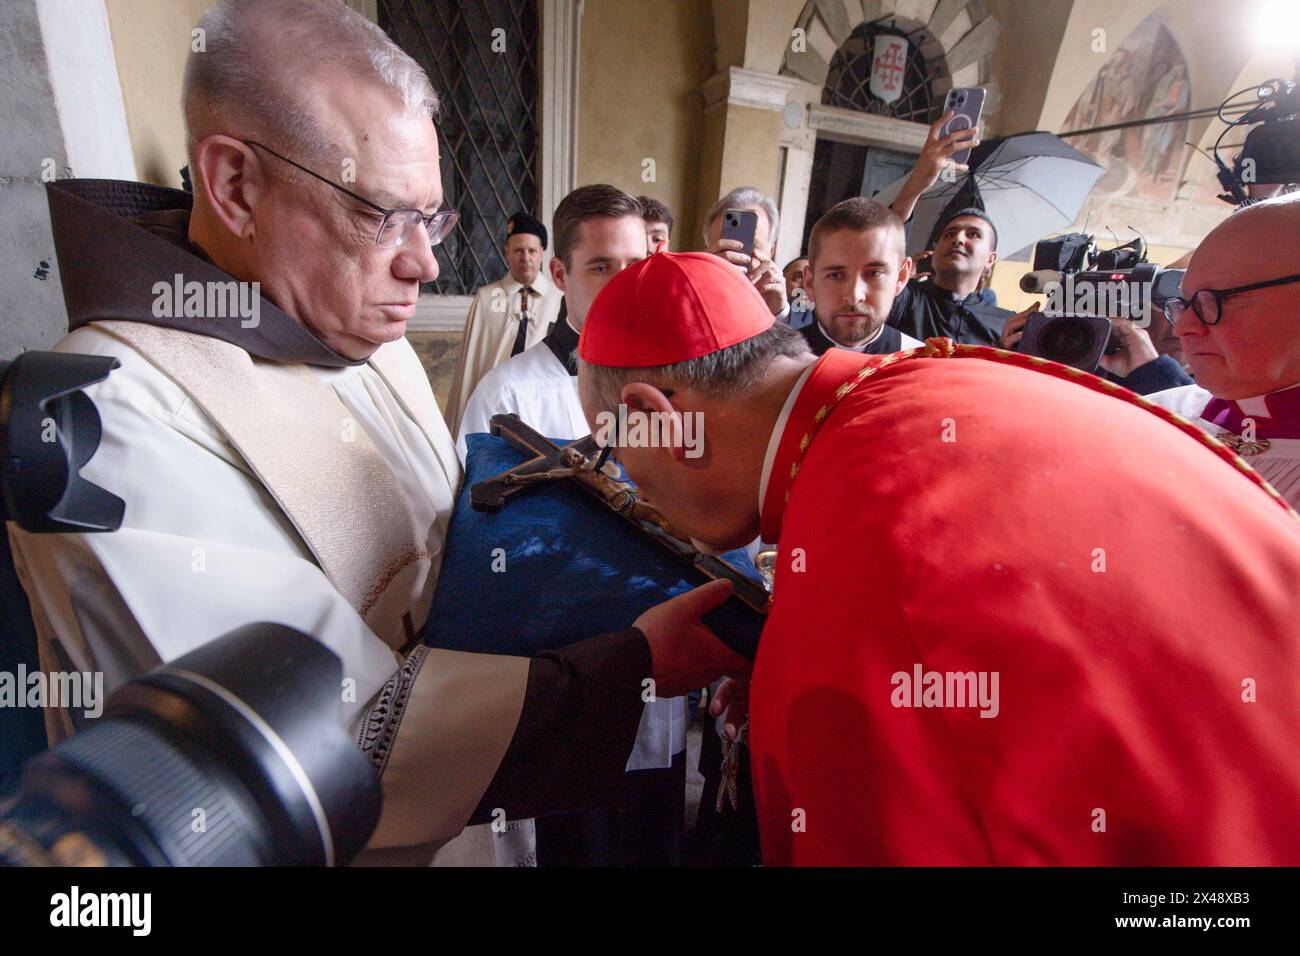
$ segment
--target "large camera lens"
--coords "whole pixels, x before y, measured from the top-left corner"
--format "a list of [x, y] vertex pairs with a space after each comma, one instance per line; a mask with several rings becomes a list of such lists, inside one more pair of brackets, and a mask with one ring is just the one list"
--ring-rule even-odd
[[1075, 316], [1064, 316], [1051, 321], [1043, 328], [1039, 342], [1039, 354], [1044, 357], [1064, 364], [1079, 367], [1097, 349], [1096, 332], [1089, 323]]
[[344, 732], [341, 717], [342, 664], [338, 657], [311, 637], [279, 624], [256, 624], [243, 627], [121, 687], [109, 701], [102, 720], [27, 764], [18, 793], [0, 809], [0, 865], [328, 865], [347, 862], [364, 846], [379, 819], [380, 797], [377, 771]]

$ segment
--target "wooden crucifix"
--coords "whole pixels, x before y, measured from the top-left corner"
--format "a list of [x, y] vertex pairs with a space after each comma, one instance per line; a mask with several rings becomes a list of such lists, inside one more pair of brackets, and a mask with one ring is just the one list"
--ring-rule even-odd
[[490, 479], [476, 483], [471, 488], [471, 504], [475, 511], [497, 512], [514, 497], [532, 487], [552, 480], [573, 480], [585, 492], [613, 511], [671, 555], [676, 561], [709, 580], [725, 578], [733, 583], [733, 598], [765, 618], [768, 596], [764, 587], [719, 557], [700, 552], [650, 503], [641, 498], [634, 486], [614, 477], [612, 465], [597, 469], [601, 450], [591, 435], [559, 447], [527, 425], [514, 413], [491, 416], [490, 433], [503, 438], [512, 446], [532, 458]]

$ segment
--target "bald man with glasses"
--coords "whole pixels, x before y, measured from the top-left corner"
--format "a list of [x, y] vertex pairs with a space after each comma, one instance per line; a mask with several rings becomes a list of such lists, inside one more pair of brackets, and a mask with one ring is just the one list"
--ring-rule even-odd
[[1181, 295], [1164, 302], [1163, 313], [1180, 340], [1186, 363], [1197, 383], [1148, 395], [1149, 399], [1184, 416], [1232, 447], [1294, 507], [1300, 506], [1300, 271], [1300, 196], [1290, 194], [1240, 209], [1211, 232], [1194, 252], [1182, 282]]

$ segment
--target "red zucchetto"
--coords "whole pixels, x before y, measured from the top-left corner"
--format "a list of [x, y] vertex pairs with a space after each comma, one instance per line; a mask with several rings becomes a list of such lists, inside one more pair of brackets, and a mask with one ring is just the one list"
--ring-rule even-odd
[[660, 366], [686, 361], [724, 349], [768, 330], [775, 321], [768, 306], [742, 270], [713, 254], [658, 252], [618, 273], [598, 294], [588, 313], [577, 350], [583, 360], [595, 365], [626, 368]]

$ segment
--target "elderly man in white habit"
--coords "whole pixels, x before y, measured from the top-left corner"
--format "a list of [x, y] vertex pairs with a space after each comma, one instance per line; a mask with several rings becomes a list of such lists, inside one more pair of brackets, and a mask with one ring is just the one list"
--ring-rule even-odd
[[[103, 418], [103, 444], [82, 474], [126, 499], [125, 523], [113, 534], [32, 536], [10, 527], [17, 562], [30, 597], [44, 665], [104, 672], [107, 690], [244, 624], [269, 619], [309, 632], [341, 657], [356, 696], [341, 692], [341, 715], [382, 773], [383, 812], [366, 852], [371, 862], [426, 862], [469, 823], [577, 809], [616, 795], [643, 710], [642, 680], [653, 676], [659, 695], [676, 696], [744, 665], [698, 621], [729, 589], [716, 583], [650, 609], [625, 632], [594, 637], [533, 658], [440, 651], [420, 644], [461, 470], [423, 369], [403, 335], [422, 283], [438, 275], [432, 249], [455, 221], [441, 206], [435, 94], [421, 68], [374, 25], [335, 0], [222, 0], [203, 16], [207, 52], [189, 54], [183, 96], [194, 197], [144, 184], [68, 180], [50, 187], [51, 213], [71, 331], [58, 350], [117, 357], [122, 366], [88, 392]], [[158, 292], [180, 275], [185, 282], [248, 284], [252, 308], [237, 316], [187, 316]], [[78, 729], [67, 710], [46, 715], [52, 744]]]

